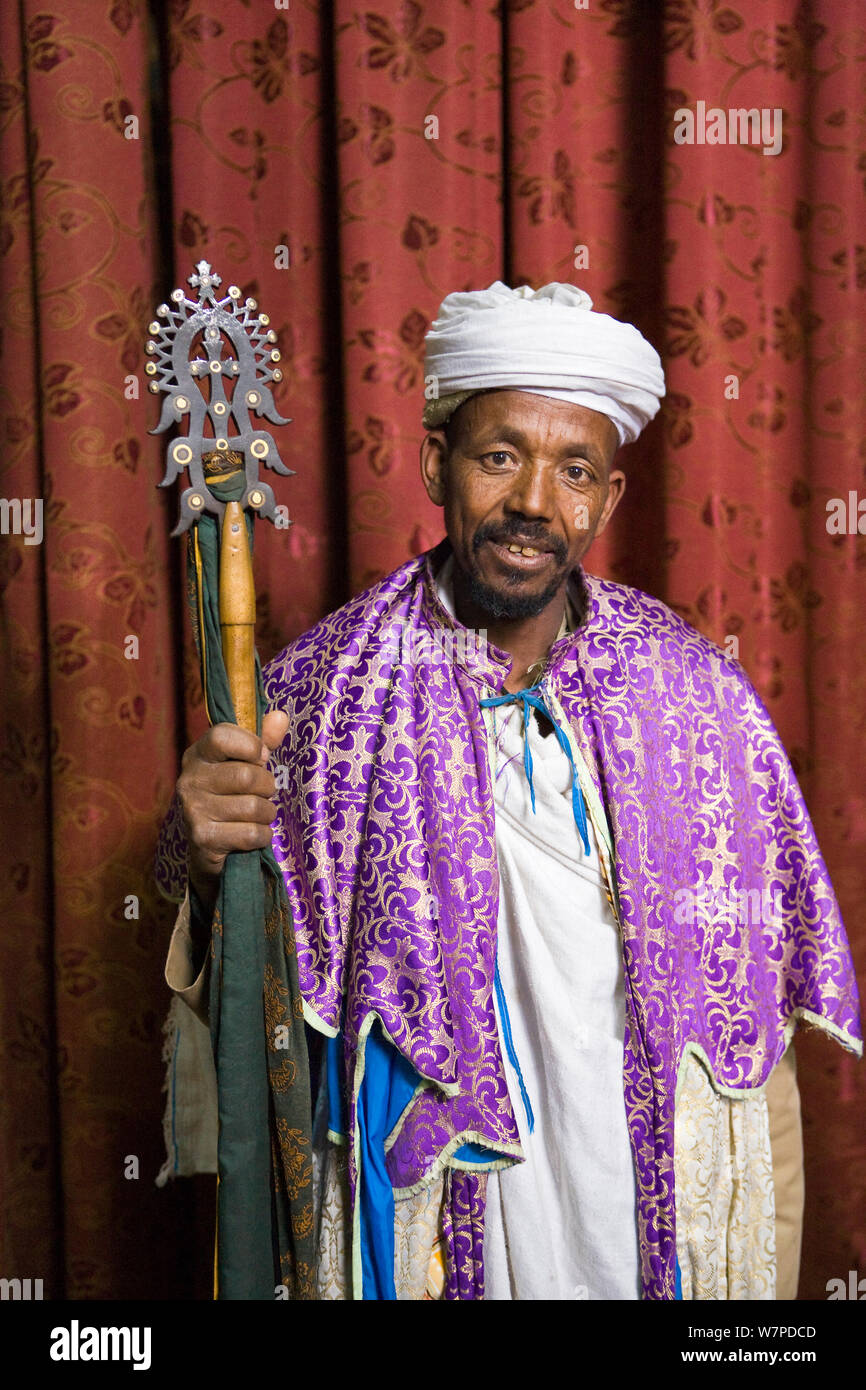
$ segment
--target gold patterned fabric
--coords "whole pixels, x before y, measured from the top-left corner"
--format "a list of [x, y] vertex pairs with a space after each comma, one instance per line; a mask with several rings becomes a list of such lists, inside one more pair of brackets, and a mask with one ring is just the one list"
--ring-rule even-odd
[[681, 1272], [683, 1300], [774, 1299], [776, 1295], [776, 1255], [774, 1189], [767, 1100], [763, 1091], [744, 1092], [739, 1098], [717, 1093], [701, 1060], [689, 1052], [682, 1063], [676, 1106], [675, 1145], [677, 1256]]

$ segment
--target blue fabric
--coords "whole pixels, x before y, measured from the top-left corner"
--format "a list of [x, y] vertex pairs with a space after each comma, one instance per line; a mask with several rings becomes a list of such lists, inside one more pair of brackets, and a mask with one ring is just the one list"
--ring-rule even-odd
[[[412, 1097], [419, 1080], [417, 1072], [389, 1041], [377, 1020], [367, 1036], [365, 1051], [365, 1071], [358, 1098], [358, 1124], [361, 1166], [358, 1198], [359, 1202], [363, 1301], [396, 1300], [394, 1278], [394, 1229], [395, 1207], [393, 1191], [385, 1166], [385, 1141]], [[334, 1133], [346, 1136], [346, 1120], [343, 1051], [343, 1038], [342, 1034], [327, 1041], [328, 1107], [328, 1126]], [[477, 1144], [464, 1144], [454, 1155], [467, 1162], [487, 1164], [501, 1155]]]
[[504, 1040], [508, 1057], [516, 1073], [523, 1102], [530, 1134], [534, 1133], [534, 1115], [514, 1045], [506, 999], [500, 976], [497, 956], [494, 978], [494, 984], [502, 1025]]
[[347, 1132], [346, 1105], [345, 1098], [343, 1037], [340, 1033], [337, 1037], [327, 1039], [326, 1067], [328, 1092], [328, 1130], [345, 1139]]
[[585, 804], [576, 769], [567, 737], [540, 695], [541, 686], [525, 688], [519, 691], [498, 696], [482, 698], [478, 703], [483, 707], [496, 707], [520, 700], [523, 704], [524, 734], [524, 767], [530, 791], [532, 809], [535, 814], [535, 795], [532, 777], [533, 764], [528, 737], [529, 711], [531, 707], [545, 715], [552, 725], [558, 742], [568, 759], [572, 775], [572, 808], [575, 821], [587, 857], [591, 855]]
[[360, 1148], [360, 1173], [359, 1194], [362, 1277], [362, 1299], [367, 1300], [396, 1300], [394, 1277], [394, 1224], [395, 1210], [393, 1190], [385, 1166], [385, 1141], [414, 1093], [419, 1079], [415, 1070], [390, 1042], [377, 1020], [368, 1034], [365, 1050], [365, 1071], [358, 1098], [358, 1121]]
[[674, 1296], [675, 1300], [683, 1300], [681, 1272], [678, 1259], [675, 1259], [675, 1292]]
[[464, 1144], [454, 1152], [453, 1157], [458, 1160], [470, 1163], [488, 1165], [501, 1157], [500, 1153], [475, 1143], [468, 1142]]

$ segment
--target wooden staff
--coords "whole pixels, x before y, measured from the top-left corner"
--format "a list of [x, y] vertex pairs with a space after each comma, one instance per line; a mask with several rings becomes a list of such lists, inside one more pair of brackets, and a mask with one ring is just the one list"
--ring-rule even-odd
[[222, 651], [238, 725], [255, 733], [257, 725], [257, 702], [254, 634], [256, 611], [252, 559], [245, 516], [239, 502], [227, 502], [223, 518], [220, 545], [219, 598]]

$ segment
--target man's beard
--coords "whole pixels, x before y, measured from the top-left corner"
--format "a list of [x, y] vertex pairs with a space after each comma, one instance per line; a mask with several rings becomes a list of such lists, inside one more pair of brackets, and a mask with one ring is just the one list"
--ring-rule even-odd
[[[478, 575], [473, 567], [465, 572], [468, 583], [468, 595], [473, 603], [494, 619], [504, 620], [537, 617], [562, 587], [566, 575], [562, 569], [539, 594], [503, 594], [502, 589], [494, 588]], [[473, 560], [477, 552], [487, 539], [499, 539], [488, 534], [488, 528], [483, 526], [473, 539]], [[523, 574], [515, 573], [506, 580], [506, 584], [521, 584], [525, 578]], [[552, 556], [559, 560], [560, 550], [564, 551], [564, 546], [557, 544]]]
[[535, 617], [539, 615], [560, 589], [562, 584], [562, 575], [558, 576], [547, 588], [537, 595], [523, 595], [519, 594], [505, 595], [487, 584], [474, 574], [469, 573], [469, 592], [471, 600], [487, 614], [496, 620], [511, 620]]

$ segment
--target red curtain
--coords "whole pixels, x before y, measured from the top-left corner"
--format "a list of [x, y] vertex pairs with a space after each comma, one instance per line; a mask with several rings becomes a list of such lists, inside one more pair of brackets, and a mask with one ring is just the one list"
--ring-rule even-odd
[[[206, 1297], [212, 1197], [208, 1181], [153, 1188], [161, 1158], [163, 961], [171, 917], [149, 878], [155, 839], [184, 748], [202, 728], [201, 702], [185, 625], [180, 547], [169, 539], [177, 500], [158, 491], [164, 444], [149, 437], [159, 409], [147, 391], [142, 348], [154, 307], [204, 258], [270, 313], [284, 359], [278, 404], [293, 420], [280, 447], [297, 475], [276, 485], [295, 522], [287, 532], [260, 527], [257, 543], [260, 651], [265, 658], [349, 595], [439, 539], [442, 525], [418, 481], [424, 331], [449, 290], [565, 279], [587, 288], [598, 308], [635, 322], [663, 353], [669, 391], [660, 417], [622, 458], [630, 484], [614, 526], [592, 552], [589, 568], [659, 595], [720, 644], [737, 638], [740, 657], [773, 715], [797, 768], [862, 968], [866, 947], [861, 911], [866, 810], [860, 760], [866, 702], [858, 633], [866, 560], [855, 504], [865, 494], [863, 392], [866, 166], [862, 104], [863, 21], [856, 0], [658, 0], [529, 0], [292, 4], [205, 0], [9, 0], [0, 13], [2, 364], [4, 531], [0, 544], [2, 699], [2, 1059], [0, 1276], [42, 1278], [51, 1298]], [[800, 1297], [824, 1299], [828, 1279], [866, 1272], [866, 1081], [861, 1067], [822, 1037], [797, 1041], [806, 1135], [807, 1218]], [[676, 111], [705, 107], [780, 110], [783, 145], [675, 143]], [[43, 502], [43, 539], [16, 530], [14, 501]], [[854, 527], [828, 530], [828, 504], [853, 494]]]

